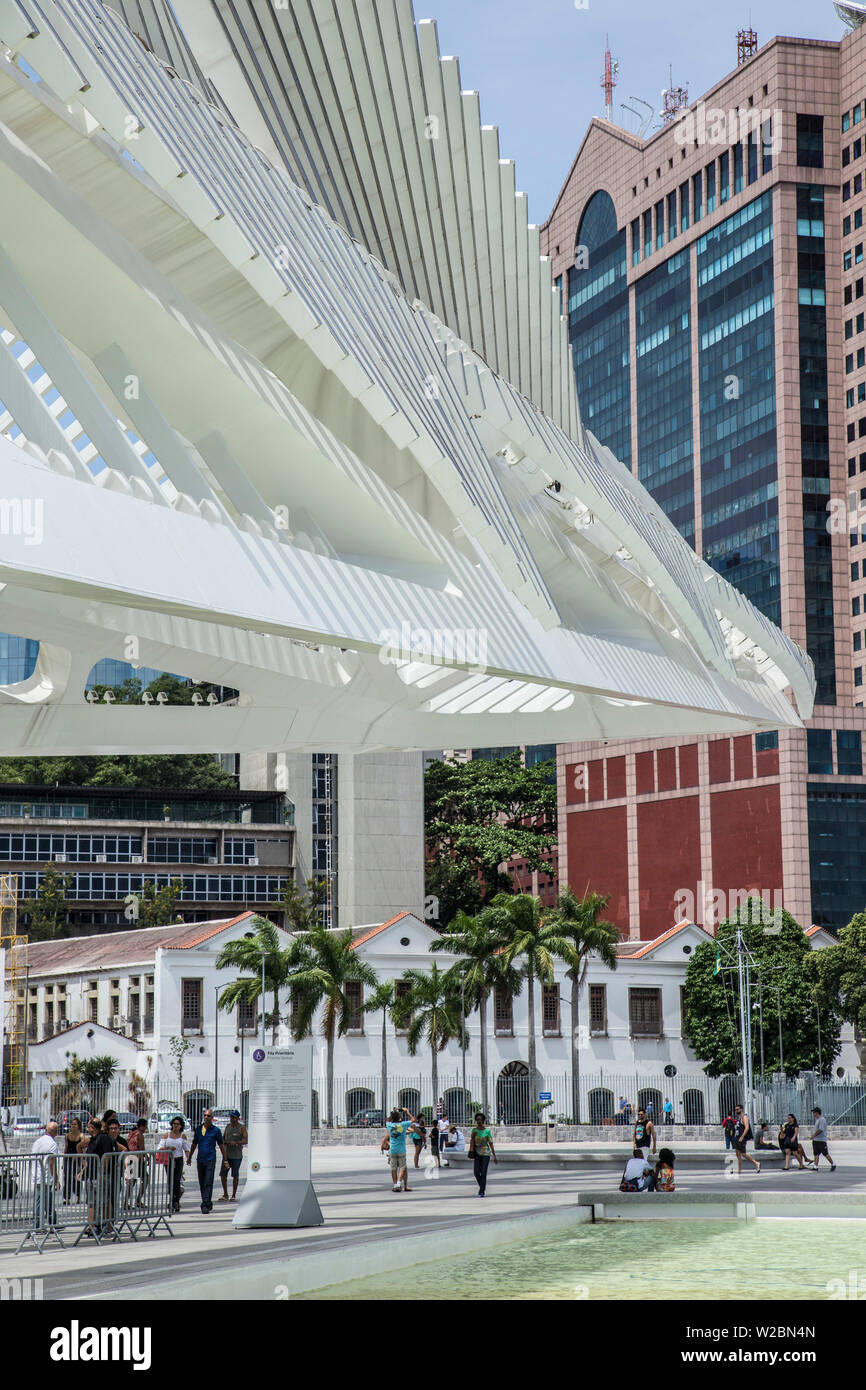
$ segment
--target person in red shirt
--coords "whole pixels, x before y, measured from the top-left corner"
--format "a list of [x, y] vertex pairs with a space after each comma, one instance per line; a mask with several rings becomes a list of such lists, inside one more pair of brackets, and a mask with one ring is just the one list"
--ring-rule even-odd
[[[142, 1117], [137, 1120], [136, 1125], [129, 1134], [127, 1141], [129, 1152], [145, 1154], [145, 1138], [147, 1130], [147, 1119]], [[145, 1194], [148, 1184], [147, 1162], [143, 1160], [138, 1164], [139, 1172], [137, 1176], [139, 1183], [139, 1190], [135, 1202], [140, 1208], [144, 1203]]]

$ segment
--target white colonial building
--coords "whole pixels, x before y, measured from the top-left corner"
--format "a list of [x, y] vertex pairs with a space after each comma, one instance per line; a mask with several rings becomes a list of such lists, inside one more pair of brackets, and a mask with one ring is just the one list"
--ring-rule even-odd
[[[216, 1096], [218, 1104], [236, 1103], [244, 1089], [259, 1025], [255, 1009], [217, 1012], [217, 996], [236, 975], [215, 965], [223, 945], [252, 929], [255, 914], [245, 913], [229, 920], [176, 925], [38, 943], [30, 947], [27, 1008], [28, 1054], [31, 1094], [48, 1114], [52, 1085], [61, 1079], [72, 1057], [112, 1056], [118, 1063], [112, 1101], [119, 1110], [133, 1072], [143, 1077], [154, 1104], [164, 1098], [180, 1104], [179, 1082], [171, 1064], [170, 1038], [184, 1037], [192, 1048], [184, 1060], [183, 1103], [191, 1110]], [[669, 1095], [678, 1119], [698, 1123], [719, 1104], [718, 1082], [709, 1082], [682, 1032], [682, 994], [686, 968], [695, 946], [710, 939], [702, 927], [683, 922], [652, 942], [621, 941], [615, 972], [592, 961], [581, 996], [579, 1021], [581, 1117], [600, 1123], [614, 1114], [620, 1098], [652, 1102], [657, 1115]], [[552, 988], [536, 988], [537, 1076], [531, 1086], [528, 1070], [528, 1000], [526, 990], [513, 1000], [495, 995], [488, 1009], [488, 1104], [509, 1119], [528, 1112], [548, 1092], [552, 1114], [569, 1115], [572, 1108], [570, 986], [560, 965]], [[364, 988], [357, 984], [357, 1010], [335, 1048], [335, 1117], [345, 1122], [364, 1109], [381, 1108], [382, 1014], [363, 1012]], [[382, 980], [401, 980], [408, 970], [450, 965], [455, 957], [430, 950], [438, 932], [412, 913], [401, 913], [385, 923], [354, 929], [354, 947]], [[416, 1106], [434, 1104], [429, 1048], [410, 1056], [406, 1035], [387, 1019], [388, 1106], [398, 1102]], [[438, 1056], [439, 1089], [447, 1108], [455, 1110], [463, 1093], [464, 1055], [453, 1041]], [[479, 1014], [467, 1018], [468, 1046], [465, 1057], [467, 1103], [482, 1098]], [[851, 1029], [846, 1027], [835, 1067], [836, 1080], [858, 1081], [858, 1058]], [[316, 1029], [315, 1087], [322, 1096], [326, 1064], [324, 1040]], [[808, 935], [817, 949], [834, 939], [816, 927]], [[289, 1041], [288, 1025], [282, 1026], [280, 1041]], [[768, 1029], [776, 1022], [768, 1002]]]

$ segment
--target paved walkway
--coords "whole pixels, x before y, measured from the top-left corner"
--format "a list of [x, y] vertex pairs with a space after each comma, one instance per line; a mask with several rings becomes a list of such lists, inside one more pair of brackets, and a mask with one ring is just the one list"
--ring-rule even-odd
[[[464, 1228], [468, 1219], [496, 1224], [540, 1212], [561, 1212], [574, 1204], [579, 1190], [617, 1190], [623, 1153], [616, 1145], [598, 1161], [580, 1162], [567, 1169], [552, 1163], [508, 1163], [520, 1153], [500, 1146], [501, 1164], [491, 1165], [487, 1200], [480, 1202], [469, 1164], [442, 1170], [438, 1178], [426, 1180], [422, 1170], [410, 1169], [411, 1193], [394, 1194], [384, 1157], [371, 1147], [313, 1149], [313, 1176], [326, 1225], [307, 1230], [237, 1231], [231, 1227], [235, 1206], [218, 1202], [210, 1216], [202, 1216], [195, 1200], [195, 1181], [188, 1182], [182, 1215], [172, 1221], [175, 1236], [96, 1247], [88, 1240], [65, 1251], [49, 1244], [41, 1257], [27, 1251], [13, 1258], [17, 1237], [0, 1240], [0, 1276], [42, 1277], [45, 1299], [96, 1298], [107, 1290], [130, 1296], [141, 1283], [153, 1284], [165, 1276], [167, 1297], [172, 1281], [185, 1279], [184, 1296], [193, 1297], [196, 1276], [224, 1274], [225, 1290], [209, 1296], [231, 1298], [237, 1264], [274, 1262], [273, 1289], [280, 1285], [279, 1267], [290, 1259], [324, 1251], [346, 1250], [393, 1238], [429, 1235], [433, 1258], [448, 1254], [448, 1228]], [[866, 1143], [837, 1144], [837, 1173], [763, 1171], [759, 1178], [746, 1162], [742, 1178], [733, 1180], [751, 1189], [766, 1183], [766, 1191], [862, 1193], [866, 1204]], [[725, 1175], [723, 1150], [716, 1170], [707, 1163], [690, 1169], [684, 1144], [677, 1168], [678, 1192], [732, 1192], [732, 1180]], [[531, 1146], [526, 1149], [558, 1151], [575, 1145]]]

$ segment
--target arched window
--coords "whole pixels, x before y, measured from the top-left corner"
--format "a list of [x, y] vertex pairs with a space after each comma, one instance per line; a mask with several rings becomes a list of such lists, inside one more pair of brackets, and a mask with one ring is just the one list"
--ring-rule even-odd
[[375, 1097], [372, 1090], [362, 1087], [357, 1087], [346, 1092], [345, 1103], [346, 1121], [348, 1125], [352, 1125], [361, 1112], [375, 1108]]
[[532, 1122], [530, 1077], [528, 1065], [520, 1061], [511, 1061], [503, 1068], [497, 1080], [497, 1122], [508, 1124], [527, 1124]]
[[614, 1097], [612, 1092], [605, 1088], [595, 1088], [588, 1095], [590, 1124], [599, 1126], [604, 1125], [606, 1120], [614, 1118]]
[[683, 1108], [684, 1124], [689, 1125], [703, 1125], [705, 1111], [703, 1093], [696, 1089], [687, 1089], [683, 1095]]

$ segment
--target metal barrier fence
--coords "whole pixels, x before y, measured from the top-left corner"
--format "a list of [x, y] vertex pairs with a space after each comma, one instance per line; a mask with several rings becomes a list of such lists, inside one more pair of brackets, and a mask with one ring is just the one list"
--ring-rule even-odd
[[120, 1241], [126, 1235], [136, 1242], [142, 1230], [152, 1239], [162, 1227], [173, 1237], [169, 1219], [173, 1209], [173, 1189], [177, 1191], [179, 1174], [170, 1156], [153, 1153], [117, 1151], [104, 1154], [19, 1155], [0, 1158], [0, 1235], [20, 1233], [22, 1237], [15, 1254], [31, 1243], [40, 1254], [49, 1238], [66, 1248], [64, 1237], [75, 1233], [74, 1247], [87, 1235], [100, 1244]]
[[[383, 1099], [380, 1073], [334, 1077], [333, 1120], [336, 1126], [378, 1122], [364, 1113], [385, 1111], [402, 1104], [415, 1113], [426, 1110], [432, 1115], [440, 1098], [448, 1116], [464, 1124], [480, 1107], [497, 1123], [526, 1125], [556, 1118], [560, 1123], [617, 1124], [624, 1112], [632, 1122], [640, 1105], [648, 1109], [657, 1125], [665, 1122], [665, 1102], [669, 1102], [674, 1125], [718, 1125], [735, 1104], [743, 1100], [741, 1080], [737, 1075], [711, 1078], [700, 1072], [666, 1076], [662, 1068], [580, 1072], [576, 1094], [569, 1071], [530, 1078], [524, 1063], [512, 1063], [487, 1077], [486, 1107], [481, 1075], [467, 1071], [464, 1092], [461, 1069], [440, 1070], [436, 1096], [429, 1070], [389, 1074], [386, 1095]], [[173, 1108], [198, 1124], [205, 1106], [240, 1110], [245, 1122], [248, 1117], [247, 1075], [221, 1077], [215, 1088], [213, 1078], [185, 1078], [182, 1097], [174, 1080], [158, 1076], [131, 1102], [128, 1083], [114, 1082], [94, 1096], [93, 1089], [66, 1087], [32, 1097], [19, 1111], [47, 1120], [74, 1111], [99, 1112], [111, 1107], [121, 1113], [151, 1115]], [[866, 1124], [866, 1089], [863, 1085], [832, 1081], [809, 1072], [791, 1080], [756, 1082], [755, 1118], [774, 1122], [790, 1112], [802, 1119], [817, 1104], [831, 1122], [844, 1114], [844, 1124]], [[313, 1127], [328, 1121], [327, 1084], [324, 1077], [313, 1078]], [[165, 1127], [154, 1120], [152, 1130], [161, 1134]], [[628, 1112], [620, 1111], [621, 1098], [628, 1102]]]

